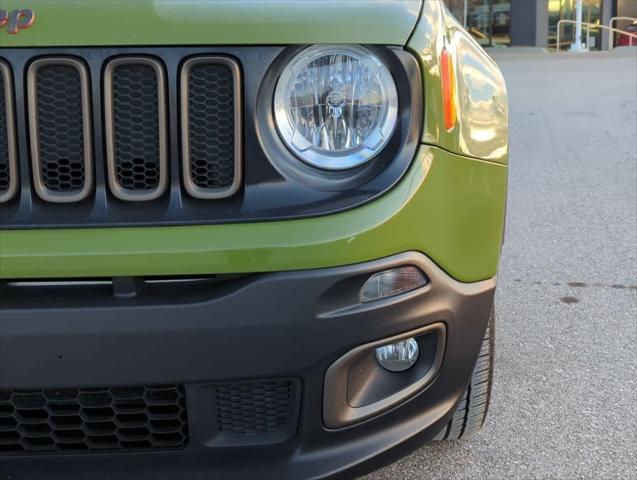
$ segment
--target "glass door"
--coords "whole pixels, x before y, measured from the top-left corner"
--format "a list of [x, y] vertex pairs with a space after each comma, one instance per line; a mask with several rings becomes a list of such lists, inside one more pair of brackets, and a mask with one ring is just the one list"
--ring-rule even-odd
[[[602, 20], [602, 0], [583, 0], [583, 21], [589, 23], [589, 24], [600, 25]], [[602, 29], [594, 27], [590, 27], [587, 29], [584, 25], [583, 30], [585, 36], [584, 41], [590, 50], [601, 50], [602, 42]]]
[[[549, 35], [548, 40], [549, 46], [556, 47], [557, 37], [557, 29], [558, 21], [563, 19], [570, 20], [576, 20], [576, 0], [549, 0], [548, 6], [549, 12]], [[602, 16], [602, 0], [583, 0], [583, 16], [582, 21], [591, 24], [600, 25]], [[582, 27], [582, 41], [591, 50], [601, 50], [602, 30], [593, 26], [588, 27], [585, 23]], [[568, 49], [573, 42], [574, 44], [575, 24], [562, 24], [560, 36], [560, 49]]]

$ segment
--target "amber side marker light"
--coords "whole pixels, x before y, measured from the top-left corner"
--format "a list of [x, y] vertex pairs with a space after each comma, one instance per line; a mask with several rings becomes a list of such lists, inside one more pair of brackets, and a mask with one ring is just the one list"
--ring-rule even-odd
[[443, 106], [444, 124], [447, 131], [451, 130], [456, 126], [457, 115], [454, 101], [455, 93], [455, 78], [452, 54], [447, 50], [443, 48], [441, 55], [440, 63], [441, 69], [441, 75], [443, 102]]

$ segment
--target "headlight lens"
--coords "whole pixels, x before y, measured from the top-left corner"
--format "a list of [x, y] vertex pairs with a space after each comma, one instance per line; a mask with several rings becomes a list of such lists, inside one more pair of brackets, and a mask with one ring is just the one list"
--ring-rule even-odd
[[277, 127], [284, 142], [298, 157], [313, 166], [330, 170], [343, 170], [358, 166], [368, 161], [384, 147], [393, 132], [397, 121], [398, 99], [395, 83], [388, 69], [383, 62], [368, 49], [358, 46], [334, 46], [327, 45], [308, 47], [297, 55], [283, 71], [277, 84], [274, 100], [274, 110]]

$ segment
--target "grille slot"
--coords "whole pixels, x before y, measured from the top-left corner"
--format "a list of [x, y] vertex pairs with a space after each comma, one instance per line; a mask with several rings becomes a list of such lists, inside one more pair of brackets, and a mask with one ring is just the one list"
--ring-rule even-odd
[[193, 57], [183, 64], [181, 76], [181, 119], [183, 174], [186, 191], [195, 198], [208, 199], [224, 198], [232, 195], [239, 189], [241, 180], [241, 139], [240, 72], [238, 64], [230, 57], [216, 56]]
[[112, 193], [119, 199], [129, 201], [146, 201], [155, 199], [163, 194], [167, 186], [168, 171], [165, 80], [163, 67], [159, 61], [146, 57], [123, 57], [111, 61], [106, 65], [104, 81], [105, 118], [107, 161], [109, 182]]
[[[245, 207], [240, 197], [244, 144], [240, 63], [245, 50], [261, 51], [261, 47], [140, 47], [134, 50], [122, 47], [2, 48], [0, 54], [0, 228], [37, 228], [216, 224], [270, 217], [269, 207], [253, 196], [246, 197], [255, 204]], [[191, 174], [184, 175], [187, 159], [182, 157], [182, 78], [192, 59], [205, 61], [195, 75], [201, 77], [196, 100], [206, 104], [192, 106], [195, 131], [202, 132], [192, 149], [197, 160], [198, 184], [192, 190], [186, 185]], [[269, 177], [273, 172], [259, 145], [249, 142], [258, 177], [252, 183], [259, 185], [261, 176]], [[282, 47], [267, 47], [265, 58], [253, 66], [254, 88], [258, 85], [270, 61]], [[274, 208], [282, 211], [287, 195], [275, 196]], [[71, 205], [61, 216], [61, 205]]]
[[92, 188], [93, 178], [93, 168], [91, 134], [89, 81], [88, 71], [81, 61], [68, 57], [45, 58], [34, 61], [29, 68], [27, 79], [29, 106], [30, 143], [33, 166], [34, 184], [37, 194], [46, 201], [62, 203], [79, 201], [87, 197]]
[[0, 203], [11, 200], [17, 191], [17, 165], [14, 124], [13, 95], [11, 72], [6, 62], [0, 59]]
[[217, 420], [217, 426], [220, 436], [219, 444], [230, 445], [242, 445], [272, 443], [284, 440], [291, 436], [296, 428], [299, 393], [300, 389], [297, 380], [271, 379], [245, 382], [232, 382], [215, 385], [215, 397]]
[[28, 453], [172, 449], [186, 447], [189, 437], [184, 390], [182, 386], [162, 386], [121, 387], [80, 389], [18, 390], [0, 390], [0, 453]]

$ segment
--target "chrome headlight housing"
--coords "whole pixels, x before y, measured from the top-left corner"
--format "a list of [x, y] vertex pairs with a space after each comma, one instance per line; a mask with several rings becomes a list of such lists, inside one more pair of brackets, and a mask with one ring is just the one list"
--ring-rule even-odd
[[274, 116], [277, 129], [285, 145], [299, 158], [309, 165], [326, 170], [344, 170], [354, 168], [366, 163], [382, 150], [390, 138], [397, 124], [398, 112], [398, 96], [396, 86], [388, 67], [372, 51], [360, 46], [314, 45], [299, 52], [283, 70], [277, 83], [274, 95]]

